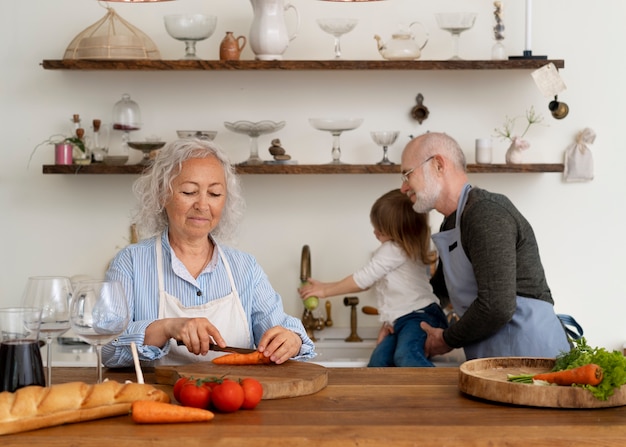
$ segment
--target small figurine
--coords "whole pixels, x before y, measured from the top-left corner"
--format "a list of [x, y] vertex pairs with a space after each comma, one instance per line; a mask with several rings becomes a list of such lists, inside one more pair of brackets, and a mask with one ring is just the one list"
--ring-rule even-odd
[[276, 161], [286, 161], [291, 159], [291, 156], [287, 154], [285, 150], [281, 145], [280, 139], [276, 138], [276, 139], [271, 140], [271, 145], [269, 148], [270, 153]]

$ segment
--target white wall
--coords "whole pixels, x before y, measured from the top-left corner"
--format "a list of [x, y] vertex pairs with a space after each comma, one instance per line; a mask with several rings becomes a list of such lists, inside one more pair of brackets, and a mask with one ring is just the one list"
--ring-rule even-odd
[[[473, 184], [509, 195], [535, 227], [557, 311], [574, 315], [584, 327], [590, 343], [618, 349], [626, 339], [623, 316], [626, 311], [622, 254], [626, 248], [620, 226], [626, 181], [622, 171], [626, 163], [620, 106], [624, 105], [624, 65], [620, 62], [626, 31], [622, 25], [626, 1], [604, 0], [601, 8], [582, 0], [546, 0], [534, 2], [533, 53], [566, 60], [562, 75], [569, 89], [559, 97], [571, 106], [570, 114], [564, 121], [553, 120], [528, 71], [338, 72], [102, 72], [42, 70], [42, 59], [60, 59], [71, 39], [106, 13], [95, 0], [34, 0], [2, 2], [1, 33], [0, 109], [3, 134], [0, 167], [0, 200], [3, 241], [0, 258], [0, 305], [17, 304], [28, 275], [102, 275], [110, 258], [128, 242], [128, 218], [134, 200], [130, 192], [133, 175], [90, 176], [42, 175], [40, 165], [53, 163], [52, 146], [40, 147], [27, 167], [32, 148], [52, 134], [66, 131], [75, 112], [89, 124], [94, 117], [109, 121], [114, 103], [126, 92], [141, 106], [145, 127], [132, 138], [139, 139], [155, 134], [166, 140], [175, 139], [175, 129], [218, 129], [217, 142], [227, 149], [236, 163], [248, 155], [248, 138], [225, 130], [223, 121], [272, 119], [288, 121], [279, 134], [260, 137], [260, 153], [266, 159], [270, 139], [278, 136], [293, 158], [304, 164], [330, 162], [330, 135], [314, 130], [307, 121], [310, 116], [347, 115], [366, 118], [361, 128], [342, 135], [343, 162], [376, 163], [382, 151], [371, 142], [368, 131], [396, 128], [402, 131], [399, 140], [390, 150], [391, 159], [397, 161], [408, 136], [430, 130], [446, 131], [458, 139], [473, 162], [473, 139], [491, 135], [507, 116], [522, 115], [531, 105], [544, 114], [547, 126], [533, 128], [527, 136], [533, 146], [524, 155], [527, 162], [562, 162], [563, 152], [582, 128], [592, 127], [598, 134], [593, 150], [596, 178], [591, 183], [564, 183], [560, 174], [472, 174]], [[301, 246], [310, 244], [314, 277], [325, 280], [339, 279], [360, 266], [377, 245], [368, 220], [370, 204], [382, 193], [401, 184], [397, 175], [322, 175], [278, 176], [249, 175], [242, 177], [249, 208], [236, 245], [256, 255], [284, 300], [286, 311], [299, 316], [302, 308], [297, 295]], [[430, 29], [430, 38], [422, 59], [446, 59], [451, 51], [451, 37], [436, 27], [433, 12], [471, 9], [479, 14], [475, 27], [461, 37], [461, 52], [468, 59], [489, 59], [492, 42], [492, 1], [483, 0], [394, 0], [354, 5], [305, 0], [292, 0], [303, 20], [298, 35], [285, 54], [285, 59], [328, 59], [332, 52], [332, 38], [319, 29], [313, 19], [323, 16], [353, 16], [361, 19], [357, 28], [343, 39], [344, 55], [353, 59], [380, 59], [373, 36], [376, 32], [388, 40], [398, 23], [419, 20]], [[156, 4], [113, 4], [120, 15], [149, 35], [158, 46], [164, 59], [175, 59], [183, 55], [183, 44], [167, 36], [161, 18], [166, 13], [201, 11], [219, 16], [215, 35], [197, 45], [200, 57], [215, 59], [225, 30], [247, 35], [253, 15], [248, 0], [181, 0]], [[524, 1], [504, 0], [508, 54], [521, 54], [524, 43]], [[407, 117], [418, 92], [423, 94], [432, 116], [420, 126]], [[332, 299], [335, 325], [349, 326], [349, 313], [339, 297]], [[507, 144], [497, 141], [494, 162], [503, 162]], [[360, 325], [377, 326], [375, 317], [359, 314]], [[371, 293], [360, 294], [362, 304], [375, 304]], [[254, 58], [247, 47], [241, 58]], [[434, 230], [441, 217], [433, 214]]]

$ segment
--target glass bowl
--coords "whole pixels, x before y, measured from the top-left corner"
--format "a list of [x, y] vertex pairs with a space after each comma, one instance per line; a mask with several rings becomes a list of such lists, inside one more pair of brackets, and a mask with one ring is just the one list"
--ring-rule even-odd
[[355, 28], [358, 23], [358, 19], [348, 18], [318, 18], [317, 21], [318, 26], [325, 32], [334, 36], [340, 36], [347, 33], [351, 31]]
[[363, 118], [310, 118], [309, 121], [312, 126], [318, 130], [324, 131], [335, 132], [341, 132], [346, 131], [353, 130], [359, 127], [363, 123]]
[[194, 138], [211, 141], [214, 140], [217, 134], [217, 131], [201, 130], [176, 130], [178, 138]]
[[276, 122], [267, 120], [256, 122], [241, 120], [242, 121], [230, 122], [224, 122], [224, 125], [227, 129], [236, 133], [245, 134], [251, 137], [257, 137], [261, 135], [275, 132], [281, 129], [285, 126], [285, 121]]
[[142, 151], [148, 151], [148, 152], [162, 148], [166, 144], [162, 141], [150, 141], [132, 142], [128, 141], [128, 146], [134, 149]]
[[166, 30], [171, 37], [177, 40], [186, 41], [197, 41], [204, 40], [210, 37], [216, 29], [217, 17], [215, 16], [195, 13], [189, 14], [174, 14], [164, 16], [164, 22]]

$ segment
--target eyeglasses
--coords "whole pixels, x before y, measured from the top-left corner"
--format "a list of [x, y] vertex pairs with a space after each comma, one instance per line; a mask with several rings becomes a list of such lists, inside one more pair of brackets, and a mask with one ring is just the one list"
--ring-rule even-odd
[[419, 167], [423, 165], [433, 159], [436, 155], [432, 155], [417, 166], [404, 172], [401, 172], [401, 178], [403, 183], [405, 183], [409, 181], [409, 176]]

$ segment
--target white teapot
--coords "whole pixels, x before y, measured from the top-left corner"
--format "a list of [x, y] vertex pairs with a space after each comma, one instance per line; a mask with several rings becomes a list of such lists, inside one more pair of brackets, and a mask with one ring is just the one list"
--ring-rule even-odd
[[[406, 26], [401, 26], [398, 31], [393, 34], [391, 41], [384, 43], [379, 35], [373, 35], [378, 44], [378, 50], [382, 57], [387, 60], [413, 60], [418, 59], [421, 55], [421, 50], [427, 45], [429, 35], [425, 27], [419, 22], [413, 22]], [[415, 25], [419, 25], [422, 29], [425, 36], [421, 45], [415, 40], [415, 36], [411, 32], [411, 28]]]

